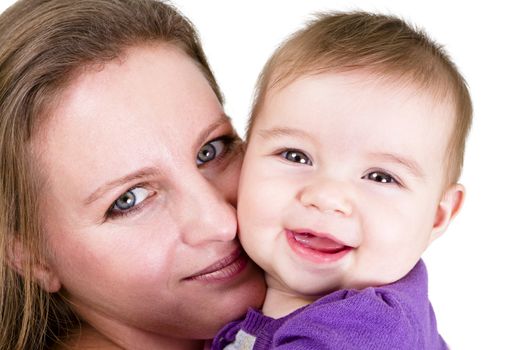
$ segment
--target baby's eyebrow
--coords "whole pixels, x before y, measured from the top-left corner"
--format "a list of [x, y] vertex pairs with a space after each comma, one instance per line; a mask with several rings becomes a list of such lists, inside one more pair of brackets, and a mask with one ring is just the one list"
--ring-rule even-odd
[[256, 133], [261, 137], [267, 139], [282, 137], [293, 137], [307, 139], [312, 139], [310, 134], [302, 130], [293, 128], [285, 127], [274, 127], [274, 128], [259, 130]]
[[384, 152], [370, 154], [374, 157], [385, 159], [385, 160], [400, 164], [408, 170], [415, 176], [420, 178], [424, 177], [422, 169], [416, 161], [410, 159], [397, 154], [390, 153]]

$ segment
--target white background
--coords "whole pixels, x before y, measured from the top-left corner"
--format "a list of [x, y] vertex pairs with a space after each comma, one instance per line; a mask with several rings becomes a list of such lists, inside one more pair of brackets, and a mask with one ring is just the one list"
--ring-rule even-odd
[[[226, 97], [226, 112], [232, 117], [239, 132], [243, 133], [256, 78], [265, 61], [279, 42], [297, 28], [315, 11], [361, 9], [399, 15], [411, 22], [426, 29], [430, 36], [445, 46], [469, 84], [474, 106], [474, 125], [468, 142], [464, 171], [461, 181], [467, 188], [466, 202], [460, 214], [444, 236], [434, 243], [424, 255], [430, 275], [430, 297], [437, 315], [439, 330], [452, 349], [525, 349], [525, 231], [523, 223], [525, 219], [525, 129], [523, 104], [525, 97], [523, 82], [525, 78], [525, 29], [518, 1], [478, 2], [444, 0], [438, 1], [357, 0], [353, 1], [321, 0], [286, 1], [282, 0], [250, 1], [174, 0], [175, 4], [192, 20], [200, 32], [208, 58]], [[11, 4], [11, 0], [0, 0], [0, 11]]]

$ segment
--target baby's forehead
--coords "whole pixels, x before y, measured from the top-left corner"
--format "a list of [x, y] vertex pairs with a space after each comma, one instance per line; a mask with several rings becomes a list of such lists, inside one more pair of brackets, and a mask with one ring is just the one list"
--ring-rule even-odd
[[[297, 75], [270, 85], [263, 102], [255, 115], [251, 126], [254, 131], [261, 128], [261, 123], [257, 119], [271, 118], [274, 125], [278, 128], [298, 128], [310, 134], [322, 144], [326, 139], [333, 143], [333, 139], [337, 139], [341, 149], [355, 149], [355, 141], [374, 149], [374, 153], [380, 153], [395, 145], [408, 144], [407, 148], [428, 149], [447, 149], [455, 120], [455, 105], [450, 97], [438, 86], [429, 86], [417, 81], [406, 75], [381, 73], [376, 70], [362, 69], [354, 70], [334, 70]], [[398, 129], [407, 129], [403, 133]]]
[[[347, 94], [345, 99], [335, 100], [336, 105], [343, 105], [348, 102], [353, 103], [366, 92], [373, 92], [376, 97], [382, 97], [383, 102], [390, 103], [394, 106], [408, 103], [424, 105], [430, 111], [437, 109], [442, 109], [442, 118], [453, 121], [456, 116], [456, 104], [444, 81], [436, 81], [431, 84], [427, 82], [418, 80], [410, 75], [394, 72], [386, 72], [369, 69], [357, 69], [353, 70], [344, 70], [316, 71], [304, 74], [290, 75], [281, 80], [277, 74], [272, 84], [268, 85], [262, 107], [273, 99], [280, 98], [284, 95], [288, 96], [290, 92], [299, 91], [304, 94], [304, 85], [321, 87], [330, 85], [336, 87], [329, 92], [344, 94], [348, 89], [356, 94], [353, 100], [351, 94]], [[323, 98], [330, 97], [321, 94], [314, 99], [321, 102]], [[252, 117], [257, 118], [257, 113]]]
[[371, 158], [381, 154], [386, 155], [389, 160], [405, 158], [425, 159], [431, 157], [438, 163], [444, 158], [454, 123], [454, 107], [450, 100], [407, 80], [382, 77], [366, 72], [333, 72], [301, 76], [285, 85], [275, 87], [270, 91], [258, 117], [264, 120], [255, 123], [254, 131], [261, 136], [275, 135], [310, 141], [318, 149], [327, 149], [332, 146], [332, 151], [352, 154], [356, 156], [371, 155]]
[[282, 71], [276, 70], [269, 79], [270, 83], [266, 87], [265, 95], [268, 95], [277, 93], [298, 81], [319, 80], [319, 81], [326, 80], [326, 77], [338, 77], [342, 83], [355, 84], [360, 84], [380, 87], [382, 86], [396, 90], [410, 91], [423, 97], [428, 97], [436, 103], [454, 104], [452, 96], [450, 92], [451, 82], [447, 79], [445, 75], [436, 75], [435, 79], [430, 80], [420, 77], [414, 71], [399, 69], [390, 69], [386, 67], [377, 66], [379, 67], [366, 67], [352, 68], [342, 67], [338, 69], [331, 68], [327, 69], [313, 67], [301, 72], [291, 73], [287, 71]]

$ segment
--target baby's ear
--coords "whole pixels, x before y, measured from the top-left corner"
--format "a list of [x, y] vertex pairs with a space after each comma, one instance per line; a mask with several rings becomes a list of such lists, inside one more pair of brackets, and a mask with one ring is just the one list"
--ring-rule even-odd
[[437, 209], [433, 227], [429, 243], [442, 235], [446, 230], [449, 224], [459, 211], [464, 201], [465, 189], [463, 185], [457, 183], [450, 186], [443, 194]]
[[41, 288], [50, 293], [58, 292], [60, 290], [61, 286], [60, 280], [52, 268], [46, 262], [36, 261], [33, 257], [27, 246], [23, 245], [18, 238], [13, 238], [10, 242], [7, 256], [9, 264], [19, 275], [24, 276], [26, 268], [29, 268], [33, 279], [38, 283]]

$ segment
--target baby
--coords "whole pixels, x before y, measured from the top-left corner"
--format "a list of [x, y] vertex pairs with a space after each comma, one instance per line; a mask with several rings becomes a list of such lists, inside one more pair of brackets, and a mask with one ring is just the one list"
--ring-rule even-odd
[[284, 42], [269, 60], [261, 74], [248, 131], [248, 144], [241, 177], [238, 208], [241, 243], [252, 259], [265, 270], [268, 289], [262, 312], [251, 309], [243, 320], [227, 325], [214, 340], [213, 349], [446, 349], [446, 344], [438, 333], [434, 314], [427, 295], [427, 273], [420, 257], [427, 247], [444, 232], [464, 200], [464, 187], [457, 183], [461, 170], [466, 137], [471, 123], [472, 108], [468, 90], [461, 75], [442, 49], [424, 34], [395, 17], [359, 12], [322, 15]]

